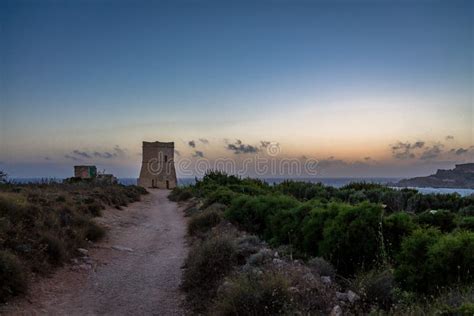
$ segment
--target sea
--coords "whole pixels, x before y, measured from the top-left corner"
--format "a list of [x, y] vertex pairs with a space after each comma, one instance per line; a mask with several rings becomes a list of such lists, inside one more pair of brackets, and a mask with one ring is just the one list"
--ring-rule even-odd
[[[281, 183], [286, 180], [290, 180], [314, 183], [320, 183], [338, 188], [354, 182], [360, 182], [384, 184], [392, 187], [392, 185], [402, 179], [399, 178], [359, 178], [350, 177], [346, 178], [262, 178], [262, 180], [272, 185]], [[466, 196], [474, 194], [474, 189], [454, 188], [441, 188], [419, 187], [409, 187], [417, 190], [421, 193], [426, 194], [446, 194], [457, 193], [462, 196]], [[9, 181], [16, 183], [39, 183], [58, 182], [62, 182], [64, 178], [10, 178]], [[196, 178], [178, 178], [178, 185], [183, 186], [191, 185], [196, 182]], [[124, 185], [137, 185], [137, 178], [119, 178], [118, 182]], [[400, 187], [394, 187], [396, 189], [401, 189]]]

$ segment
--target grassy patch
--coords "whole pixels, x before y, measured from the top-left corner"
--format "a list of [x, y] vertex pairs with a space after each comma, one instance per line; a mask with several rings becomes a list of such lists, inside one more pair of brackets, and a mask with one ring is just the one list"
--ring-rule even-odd
[[147, 192], [142, 188], [133, 186], [111, 185], [104, 185], [89, 183], [51, 183], [49, 184], [25, 184], [21, 185], [5, 184], [0, 184], [0, 247], [2, 251], [0, 278], [2, 297], [12, 296], [23, 293], [26, 289], [28, 275], [32, 272], [42, 275], [49, 273], [52, 267], [59, 266], [75, 255], [76, 248], [87, 246], [87, 241], [97, 241], [105, 235], [105, 230], [93, 221], [93, 217], [100, 216], [102, 211], [107, 205], [113, 207], [119, 205], [124, 205], [139, 200], [141, 195]]

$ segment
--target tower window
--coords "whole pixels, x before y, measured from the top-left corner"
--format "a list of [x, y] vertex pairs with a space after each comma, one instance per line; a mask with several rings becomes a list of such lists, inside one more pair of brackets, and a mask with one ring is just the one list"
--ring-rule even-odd
[[168, 158], [166, 154], [164, 157], [164, 162], [167, 162]]

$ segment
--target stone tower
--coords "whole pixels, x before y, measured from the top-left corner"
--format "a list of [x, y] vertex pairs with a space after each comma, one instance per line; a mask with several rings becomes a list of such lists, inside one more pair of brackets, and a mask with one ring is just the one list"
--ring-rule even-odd
[[157, 142], [143, 142], [143, 148], [142, 165], [139, 179], [138, 180], [138, 185], [147, 188], [171, 189], [176, 187], [177, 181], [176, 173], [174, 163], [174, 142]]

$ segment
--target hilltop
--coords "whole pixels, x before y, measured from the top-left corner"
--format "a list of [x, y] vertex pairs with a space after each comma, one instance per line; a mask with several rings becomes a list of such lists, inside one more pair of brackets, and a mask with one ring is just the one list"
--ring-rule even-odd
[[398, 182], [396, 186], [411, 187], [422, 187], [445, 188], [465, 188], [474, 189], [474, 163], [467, 163], [465, 164], [457, 164], [454, 169], [446, 170], [442, 169], [438, 169], [436, 173], [432, 175], [424, 177], [417, 177], [409, 179], [403, 179]]

